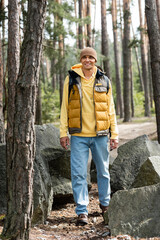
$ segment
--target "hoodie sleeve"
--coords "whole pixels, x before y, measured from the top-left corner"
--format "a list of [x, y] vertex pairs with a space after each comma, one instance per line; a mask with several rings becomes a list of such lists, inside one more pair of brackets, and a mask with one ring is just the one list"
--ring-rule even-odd
[[64, 83], [63, 91], [63, 95], [61, 108], [60, 123], [60, 138], [63, 137], [67, 136], [68, 126], [68, 91], [69, 77], [67, 76]]
[[118, 130], [116, 116], [114, 102], [113, 100], [112, 89], [111, 83], [109, 81], [109, 90], [108, 94], [109, 100], [108, 98], [109, 102], [109, 113], [110, 121], [111, 135], [111, 139], [118, 139]]

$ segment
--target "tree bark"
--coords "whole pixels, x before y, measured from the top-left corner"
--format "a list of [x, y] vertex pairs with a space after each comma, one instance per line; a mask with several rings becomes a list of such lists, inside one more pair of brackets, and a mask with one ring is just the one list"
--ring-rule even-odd
[[[59, 48], [59, 83], [60, 89], [59, 87], [60, 97], [60, 105], [61, 107], [62, 100], [63, 90], [64, 74], [64, 39], [62, 34], [60, 34], [58, 38]], [[63, 19], [57, 15], [58, 20], [61, 25], [63, 24]], [[61, 0], [55, 0], [60, 4], [61, 4]]]
[[[130, 71], [131, 85], [131, 116], [134, 117], [134, 85], [133, 81], [132, 66], [132, 56], [130, 60], [131, 61], [130, 66]], [[131, 51], [131, 56], [132, 54], [132, 49]]]
[[131, 77], [130, 73], [131, 55], [131, 49], [127, 46], [129, 46], [130, 38], [130, 0], [123, 0], [123, 11], [124, 17], [124, 29], [123, 48], [123, 83], [124, 81], [123, 87], [124, 105], [124, 122], [128, 122], [131, 121], [131, 108], [130, 104], [131, 88]]
[[[138, 56], [137, 47], [136, 46], [134, 47], [136, 59], [139, 75], [140, 83], [140, 91], [144, 91], [144, 86], [142, 77], [140, 65]], [[135, 38], [134, 30], [133, 25], [131, 22], [132, 28], [133, 38]]]
[[141, 1], [142, 0], [137, 0], [139, 1], [139, 10], [140, 24], [141, 32], [140, 30], [141, 38], [141, 54], [142, 68], [142, 72], [144, 87], [145, 103], [145, 116], [150, 116], [150, 107], [149, 90], [149, 82], [148, 69], [147, 62], [148, 64], [147, 57], [147, 47], [145, 45], [144, 27], [144, 25], [142, 19]]
[[51, 63], [51, 67], [52, 71], [51, 69], [52, 75], [52, 83], [53, 93], [56, 89], [56, 71], [55, 67], [56, 63], [56, 59], [54, 56]]
[[37, 92], [36, 105], [36, 111], [35, 124], [40, 125], [42, 125], [42, 109], [41, 94], [41, 81], [39, 78], [39, 83]]
[[[10, 188], [12, 189], [10, 178], [10, 172], [11, 172], [10, 168], [13, 151], [13, 143], [14, 125], [15, 105], [15, 89], [16, 81], [18, 76], [19, 68], [20, 47], [19, 40], [19, 9], [18, 0], [8, 1], [8, 98], [7, 119], [7, 133], [6, 140], [7, 146], [6, 144], [7, 152], [7, 175], [8, 193], [9, 195]], [[8, 196], [8, 204], [9, 202], [10, 197]], [[9, 215], [9, 211], [8, 209], [8, 213]]]
[[2, 57], [3, 59], [2, 54], [2, 45], [1, 32], [0, 34], [0, 144], [5, 142], [5, 130], [4, 123], [3, 108], [3, 61]]
[[63, 89], [64, 75], [64, 70], [63, 72], [64, 66], [64, 45], [62, 36], [60, 36], [59, 41], [59, 56], [60, 68], [59, 72], [60, 88], [60, 105], [61, 107], [63, 93]]
[[[75, 25], [76, 23], [76, 44], [77, 50], [79, 45], [78, 36], [78, 25], [76, 21]], [[74, 8], [75, 14], [75, 18], [77, 18], [77, 2], [78, 1], [74, 0]]]
[[154, 99], [153, 98], [153, 89], [152, 78], [151, 63], [150, 51], [150, 47], [148, 46], [149, 47], [148, 52], [148, 68], [149, 78], [149, 82], [150, 96], [150, 107], [153, 108], [153, 103]]
[[[4, 19], [0, 22], [2, 22], [2, 44], [1, 49], [2, 47], [1, 52], [2, 50], [2, 55], [3, 69], [3, 74], [5, 71], [5, 46], [4, 48], [5, 44], [5, 19]], [[3, 15], [5, 10], [5, 5], [4, 0], [1, 0], [0, 5], [0, 10]]]
[[94, 49], [95, 45], [95, 29], [96, 15], [96, 2], [95, 0], [94, 11], [93, 24], [92, 37], [92, 46]]
[[[120, 24], [120, 36], [121, 42], [120, 40], [121, 44], [121, 48], [123, 49], [123, 22], [122, 24], [123, 17], [123, 13], [122, 15], [123, 11], [123, 2], [121, 6], [121, 0], [118, 0], [118, 8], [119, 12]], [[121, 54], [120, 59], [120, 67], [123, 67], [123, 54]]]
[[[56, 54], [54, 54], [54, 55], [51, 62], [51, 71], [52, 79], [52, 83], [53, 93], [56, 89], [56, 64], [57, 60], [56, 58]], [[57, 25], [58, 17], [56, 13], [54, 15], [54, 20], [53, 35], [53, 48], [56, 53], [56, 44], [57, 46], [56, 33], [55, 35]]]
[[160, 144], [160, 37], [159, 26], [157, 16], [156, 0], [151, 0], [153, 1], [147, 0], [145, 0], [145, 11], [147, 20], [148, 32], [150, 48], [151, 60], [152, 77], [153, 87], [154, 98], [156, 114], [157, 128], [158, 137], [158, 141]]
[[159, 32], [160, 30], [160, 0], [156, 0], [157, 12], [158, 21], [159, 27]]
[[[32, 187], [33, 183], [33, 164], [35, 156], [35, 131], [34, 127], [36, 98], [39, 76], [40, 60], [42, 49], [42, 33], [44, 26], [44, 17], [46, 4], [46, 0], [28, 0], [28, 13], [27, 26], [21, 52], [19, 75], [16, 82], [14, 116], [12, 120], [13, 124], [13, 133], [12, 150], [7, 157], [7, 174], [8, 196], [8, 200], [7, 213], [3, 231], [3, 236], [6, 237], [10, 236], [13, 240], [29, 240], [29, 232], [31, 224], [32, 206], [33, 191]], [[13, 1], [9, 1], [10, 5]]]
[[82, 0], [77, 1], [79, 2], [79, 22], [80, 20], [78, 27], [78, 38], [79, 42], [78, 40], [79, 44], [79, 49], [83, 49], [84, 45], [83, 44], [83, 28], [82, 23], [83, 13], [82, 15], [83, 4]]
[[91, 24], [91, 0], [87, 0], [87, 16], [89, 16], [90, 18], [90, 23], [87, 24], [87, 46], [90, 47], [92, 46], [92, 37]]
[[106, 0], [101, 0], [101, 32], [102, 42], [102, 46], [101, 50], [103, 56], [104, 54], [103, 67], [104, 65], [104, 70], [106, 74], [108, 77], [108, 78], [112, 77], [110, 75], [109, 56], [109, 48], [108, 39], [107, 28], [106, 11]]
[[120, 118], [123, 118], [123, 102], [122, 98], [121, 83], [120, 72], [119, 55], [118, 41], [117, 24], [117, 2], [118, 1], [114, 0], [112, 2], [112, 18], [113, 28], [114, 46], [114, 53], [115, 61], [116, 79], [116, 91], [117, 95], [116, 102], [116, 113], [120, 115]]

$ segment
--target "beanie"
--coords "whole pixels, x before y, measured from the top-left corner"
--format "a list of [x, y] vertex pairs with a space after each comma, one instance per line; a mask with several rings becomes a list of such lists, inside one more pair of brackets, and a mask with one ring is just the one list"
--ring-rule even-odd
[[97, 62], [97, 53], [96, 52], [93, 48], [89, 47], [85, 47], [87, 48], [82, 49], [80, 55], [80, 61], [82, 57], [86, 56], [90, 56], [94, 57]]

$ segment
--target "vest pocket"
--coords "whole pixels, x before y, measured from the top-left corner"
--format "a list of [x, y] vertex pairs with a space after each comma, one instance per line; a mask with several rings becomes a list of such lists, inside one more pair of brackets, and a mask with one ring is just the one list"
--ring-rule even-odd
[[95, 91], [100, 93], [105, 92], [106, 93], [107, 92], [107, 88], [103, 86], [95, 86]]

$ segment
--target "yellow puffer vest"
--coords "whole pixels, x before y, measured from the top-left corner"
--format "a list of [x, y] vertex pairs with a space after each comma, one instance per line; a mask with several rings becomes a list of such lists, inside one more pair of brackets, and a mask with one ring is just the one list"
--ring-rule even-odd
[[[96, 76], [93, 90], [94, 102], [95, 113], [96, 125], [96, 132], [97, 136], [106, 135], [108, 134], [110, 126], [110, 122], [108, 112], [108, 107], [107, 94], [109, 90], [109, 80], [102, 72], [97, 69], [97, 73]], [[71, 70], [69, 72], [69, 79], [68, 110], [68, 119], [69, 133], [72, 134], [76, 133], [80, 133], [82, 129], [82, 99], [81, 82], [81, 78], [78, 74]]]

